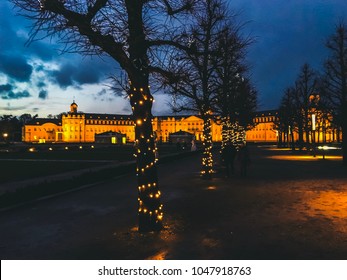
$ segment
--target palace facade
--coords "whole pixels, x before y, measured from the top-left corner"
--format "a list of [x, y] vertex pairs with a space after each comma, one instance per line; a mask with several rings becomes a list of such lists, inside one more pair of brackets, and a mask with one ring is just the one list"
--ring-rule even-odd
[[279, 134], [276, 128], [276, 124], [279, 120], [278, 115], [278, 111], [274, 110], [270, 110], [266, 111], [261, 111], [256, 113], [253, 118], [254, 127], [246, 131], [246, 142], [263, 143], [277, 143], [279, 140]]
[[[134, 122], [131, 115], [107, 114], [84, 113], [78, 111], [78, 106], [74, 101], [70, 106], [70, 111], [62, 114], [60, 119], [39, 118], [35, 119], [23, 126], [22, 136], [23, 142], [34, 143], [91, 143], [95, 142], [99, 135], [111, 132], [125, 135], [125, 139], [120, 142], [135, 142], [135, 135]], [[203, 120], [198, 116], [190, 115], [192, 116], [157, 116], [153, 118], [153, 128], [158, 141], [168, 142], [171, 134], [182, 131], [187, 132], [193, 135], [197, 141], [203, 140]], [[278, 134], [275, 128], [275, 122], [277, 118], [277, 111], [263, 111], [256, 114], [254, 118], [254, 127], [246, 131], [246, 140], [249, 142], [265, 142], [276, 143], [278, 140]], [[219, 142], [222, 140], [222, 128], [220, 124], [216, 122], [212, 122], [212, 141]], [[110, 143], [120, 143], [119, 140], [112, 141], [112, 137]]]

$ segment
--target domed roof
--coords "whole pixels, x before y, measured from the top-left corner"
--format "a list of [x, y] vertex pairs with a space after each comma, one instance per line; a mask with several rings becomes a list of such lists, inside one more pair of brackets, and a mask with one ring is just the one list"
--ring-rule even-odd
[[70, 108], [70, 112], [73, 113], [77, 113], [78, 106], [75, 102], [75, 101], [74, 99], [72, 104], [71, 102]]

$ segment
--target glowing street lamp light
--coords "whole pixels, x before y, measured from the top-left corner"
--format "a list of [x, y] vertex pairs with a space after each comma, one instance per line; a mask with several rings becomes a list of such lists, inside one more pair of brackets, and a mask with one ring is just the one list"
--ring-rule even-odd
[[8, 133], [3, 133], [3, 138], [6, 143], [7, 141]]
[[316, 122], [316, 115], [313, 113], [311, 117], [312, 117], [312, 140], [313, 148], [312, 146], [313, 152], [313, 156], [315, 157], [316, 155], [315, 148], [314, 144], [315, 146], [315, 138]]
[[315, 131], [316, 129], [316, 115], [314, 114], [312, 114], [312, 130]]
[[312, 141], [313, 143], [315, 142], [315, 138], [316, 122], [316, 116], [313, 112], [312, 117], [312, 134], [313, 132], [312, 137]]

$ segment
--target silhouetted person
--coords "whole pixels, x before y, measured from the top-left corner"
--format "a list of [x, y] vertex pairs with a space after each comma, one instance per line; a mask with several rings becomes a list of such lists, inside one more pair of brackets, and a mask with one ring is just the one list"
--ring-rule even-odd
[[192, 146], [191, 144], [191, 151], [196, 151], [197, 149], [196, 144], [194, 140], [194, 138], [191, 142]]
[[234, 146], [228, 143], [226, 145], [222, 151], [222, 160], [226, 168], [226, 176], [229, 177], [230, 177], [231, 174], [234, 174], [234, 162], [236, 154], [236, 150]]
[[240, 166], [240, 172], [242, 177], [246, 177], [247, 175], [247, 170], [250, 163], [250, 159], [249, 152], [248, 148], [246, 144], [244, 144], [240, 149], [237, 156]]

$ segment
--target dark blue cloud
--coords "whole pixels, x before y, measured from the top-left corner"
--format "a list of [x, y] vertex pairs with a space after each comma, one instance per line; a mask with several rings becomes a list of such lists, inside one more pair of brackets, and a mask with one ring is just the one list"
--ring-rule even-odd
[[91, 59], [76, 60], [76, 64], [74, 64], [67, 62], [61, 66], [60, 70], [51, 71], [49, 74], [53, 82], [54, 82], [64, 89], [70, 86], [78, 87], [85, 84], [97, 84], [109, 76], [114, 70], [115, 63], [112, 60], [111, 63], [108, 59], [108, 62], [96, 59], [89, 58]]
[[73, 81], [72, 77], [75, 67], [69, 64], [64, 66], [59, 70], [52, 71], [50, 74], [53, 80], [53, 82], [57, 83], [61, 88], [65, 88], [69, 86], [73, 85]]
[[2, 95], [1, 98], [6, 100], [15, 99], [19, 99], [26, 98], [31, 96], [29, 92], [25, 90], [23, 91], [18, 91], [16, 92], [12, 91], [8, 91], [7, 93]]
[[7, 93], [7, 92], [12, 90], [13, 88], [14, 87], [10, 84], [3, 84], [5, 85], [0, 85], [0, 94]]
[[47, 85], [45, 82], [41, 81], [37, 83], [37, 87], [40, 88], [45, 88]]
[[13, 11], [12, 6], [8, 1], [1, 1], [0, 6], [0, 54], [13, 54], [23, 56], [40, 58], [44, 61], [50, 61], [57, 56], [57, 46], [53, 40], [46, 39], [38, 41], [34, 41], [30, 44], [28, 44], [28, 33], [33, 22], [30, 21], [23, 17], [18, 15], [14, 15]]
[[28, 63], [24, 58], [24, 57], [19, 56], [7, 55], [0, 55], [0, 71], [4, 73], [6, 75], [20, 82], [25, 82], [30, 80], [32, 72], [33, 72], [33, 67], [30, 65]]
[[82, 67], [75, 72], [74, 79], [78, 84], [96, 84], [100, 82], [101, 78], [105, 76], [105, 73], [100, 72], [99, 70], [92, 67], [91, 66], [93, 65], [88, 65], [88, 68], [84, 67], [81, 65]]
[[48, 95], [48, 92], [45, 90], [41, 90], [39, 93], [38, 97], [41, 99], [46, 99]]

